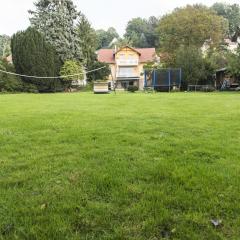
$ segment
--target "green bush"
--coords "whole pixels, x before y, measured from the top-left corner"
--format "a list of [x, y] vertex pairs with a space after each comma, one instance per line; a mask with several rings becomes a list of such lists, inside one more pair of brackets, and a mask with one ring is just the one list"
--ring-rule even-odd
[[[0, 92], [21, 92], [23, 89], [23, 83], [21, 79], [21, 78], [1, 72], [0, 75]], [[5, 60], [0, 59], [0, 69], [4, 71], [13, 72], [15, 72], [14, 66], [11, 64], [10, 64]]]
[[136, 86], [129, 86], [127, 90], [130, 92], [134, 93], [134, 92], [138, 91], [138, 87]]

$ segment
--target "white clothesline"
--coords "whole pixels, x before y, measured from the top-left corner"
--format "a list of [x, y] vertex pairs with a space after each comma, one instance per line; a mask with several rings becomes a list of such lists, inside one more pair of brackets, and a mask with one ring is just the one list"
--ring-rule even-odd
[[76, 76], [83, 75], [94, 72], [98, 71], [104, 68], [106, 68], [106, 66], [103, 67], [95, 69], [82, 73], [75, 74], [71, 75], [60, 76], [54, 77], [46, 77], [36, 76], [32, 76], [20, 74], [15, 73], [6, 71], [0, 69], [0, 72], [11, 75], [23, 77], [29, 78], [42, 79], [52, 79], [65, 78], [72, 77]]

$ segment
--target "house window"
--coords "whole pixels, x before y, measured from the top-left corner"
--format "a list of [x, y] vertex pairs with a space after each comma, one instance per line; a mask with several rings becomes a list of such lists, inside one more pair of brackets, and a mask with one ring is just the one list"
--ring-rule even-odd
[[133, 67], [121, 67], [119, 68], [119, 72], [118, 76], [121, 77], [136, 77], [136, 75]]

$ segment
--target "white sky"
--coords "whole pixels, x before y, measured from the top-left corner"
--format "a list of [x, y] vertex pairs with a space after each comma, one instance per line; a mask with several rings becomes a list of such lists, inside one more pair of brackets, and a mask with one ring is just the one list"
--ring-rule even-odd
[[[123, 34], [127, 23], [131, 18], [138, 17], [143, 17], [145, 18], [153, 15], [156, 16], [160, 16], [171, 11], [172, 10], [177, 7], [183, 6], [187, 4], [201, 3], [209, 6], [218, 0], [118, 0], [73, 0], [76, 5], [77, 5], [78, 9], [86, 15], [92, 24], [94, 28], [98, 29], [101, 28], [106, 29], [111, 26], [115, 27], [120, 34]], [[29, 17], [28, 10], [33, 8], [33, 2], [38, 0], [0, 0], [0, 34], [4, 34], [11, 35], [17, 31], [25, 29], [29, 26]], [[240, 3], [240, 0], [226, 0], [227, 3]]]

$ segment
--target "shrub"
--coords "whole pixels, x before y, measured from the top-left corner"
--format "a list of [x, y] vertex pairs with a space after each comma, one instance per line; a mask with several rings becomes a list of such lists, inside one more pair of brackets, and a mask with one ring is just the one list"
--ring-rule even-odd
[[[23, 83], [21, 79], [19, 77], [11, 75], [4, 73], [1, 72], [0, 75], [0, 92], [21, 92], [23, 89]], [[5, 71], [14, 72], [15, 72], [14, 66], [13, 65], [8, 63], [6, 60], [1, 60], [0, 58], [0, 69]]]
[[136, 86], [129, 86], [127, 90], [130, 92], [134, 93], [134, 92], [138, 91], [138, 87]]
[[[67, 89], [70, 89], [72, 86], [73, 81], [80, 80], [84, 80], [84, 69], [83, 65], [79, 62], [74, 60], [67, 60], [61, 68], [60, 73], [61, 76], [69, 76], [71, 77], [67, 77], [63, 79], [64, 84]], [[75, 76], [70, 76], [71, 75], [75, 75]], [[78, 75], [75, 74], [80, 74]]]

